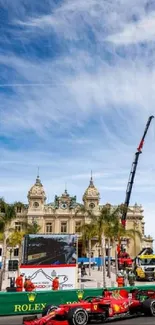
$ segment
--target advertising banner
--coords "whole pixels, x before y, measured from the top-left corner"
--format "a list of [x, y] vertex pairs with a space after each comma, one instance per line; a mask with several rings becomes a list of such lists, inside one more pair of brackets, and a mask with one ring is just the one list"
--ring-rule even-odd
[[20, 272], [24, 274], [25, 277], [29, 277], [36, 287], [36, 291], [48, 290], [52, 290], [52, 283], [53, 279], [57, 276], [59, 277], [60, 288], [61, 290], [70, 289], [75, 289], [77, 284], [77, 269], [76, 265], [68, 265], [61, 267], [57, 265], [53, 266], [55, 267], [49, 266], [35, 266], [25, 265], [20, 267]]
[[64, 234], [66, 235], [61, 234], [45, 235], [39, 234], [37, 235], [27, 235], [24, 242], [23, 263], [25, 265], [40, 265], [38, 266], [47, 265], [59, 265], [63, 266], [68, 265], [77, 265], [77, 235], [73, 234]]

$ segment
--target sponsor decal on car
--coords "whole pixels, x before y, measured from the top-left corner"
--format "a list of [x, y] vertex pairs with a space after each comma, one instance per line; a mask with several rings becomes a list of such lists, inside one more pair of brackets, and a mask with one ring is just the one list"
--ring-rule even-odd
[[120, 310], [120, 305], [114, 304], [113, 307], [114, 312], [119, 312]]

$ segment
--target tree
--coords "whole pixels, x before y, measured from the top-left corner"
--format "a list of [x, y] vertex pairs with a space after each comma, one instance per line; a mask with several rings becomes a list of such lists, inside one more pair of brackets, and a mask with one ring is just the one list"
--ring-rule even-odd
[[[99, 221], [99, 228], [101, 225], [101, 228], [104, 234], [105, 238], [107, 238], [108, 242], [108, 275], [110, 279], [111, 277], [111, 251], [110, 247], [113, 237], [113, 226], [118, 219], [119, 221], [120, 213], [120, 208], [119, 206], [113, 209], [112, 208], [110, 204], [105, 204], [107, 205], [103, 206], [100, 212], [100, 214], [97, 218], [97, 224]], [[101, 234], [100, 235], [101, 237]]]
[[[88, 209], [82, 204], [78, 206], [76, 210], [75, 215], [76, 217], [79, 214], [84, 216], [84, 225], [89, 223], [87, 222], [86, 221], [89, 221], [87, 220], [88, 218], [90, 223], [92, 221], [93, 217], [93, 213], [91, 209]], [[87, 247], [86, 246], [86, 241], [84, 235], [84, 234], [83, 232], [82, 239], [82, 251], [85, 252]], [[80, 233], [83, 228], [83, 224], [80, 228], [79, 226], [79, 228]]]
[[18, 213], [18, 209], [22, 209], [21, 210], [25, 209], [25, 204], [24, 204], [20, 201], [15, 201], [14, 204], [15, 208], [17, 211]]
[[35, 222], [29, 223], [27, 222], [23, 224], [23, 230], [24, 228], [25, 235], [32, 234], [36, 234], [40, 231], [41, 227], [39, 226], [37, 222], [33, 221]]
[[22, 231], [20, 231], [14, 230], [10, 235], [7, 242], [8, 246], [14, 248], [17, 246], [18, 246], [19, 252], [18, 251], [19, 259], [19, 265], [21, 265], [22, 255], [22, 241], [24, 237], [25, 233]]
[[134, 238], [136, 234], [140, 238], [141, 238], [141, 234], [139, 231], [132, 229], [127, 230], [122, 226], [120, 218], [122, 213], [126, 207], [123, 205], [119, 205], [113, 208], [110, 204], [106, 204], [108, 205], [103, 206], [99, 214], [95, 216], [93, 216], [93, 219], [96, 225], [97, 229], [98, 237], [100, 245], [101, 245], [103, 261], [103, 281], [104, 287], [106, 284], [106, 280], [105, 282], [106, 277], [105, 256], [105, 238], [107, 238], [108, 242], [108, 274], [110, 278], [111, 276], [111, 266], [110, 255], [111, 257], [110, 248], [110, 244], [112, 243], [114, 245], [115, 249], [115, 255], [116, 271], [117, 274], [118, 270], [117, 248], [117, 243], [121, 241], [122, 238]]
[[25, 235], [32, 234], [36, 234], [40, 231], [41, 227], [35, 222], [33, 223], [23, 222], [22, 225], [22, 229], [23, 230], [19, 231], [14, 230], [10, 235], [8, 239], [8, 244], [10, 247], [14, 247], [18, 246], [19, 248], [19, 265], [21, 265], [22, 259], [22, 241]]
[[25, 234], [23, 231], [20, 231], [14, 230], [10, 235], [8, 239], [7, 243], [9, 247], [13, 247], [20, 246], [22, 241]]
[[84, 215], [84, 217], [92, 219], [93, 212], [92, 209], [89, 209], [84, 206], [86, 205], [80, 204], [76, 209], [75, 215], [82, 214]]
[[105, 233], [106, 225], [105, 218], [107, 211], [108, 210], [104, 207], [103, 207], [99, 214], [96, 215], [91, 218], [93, 218], [92, 222], [94, 222], [95, 227], [97, 231], [97, 235], [99, 243], [101, 247], [102, 254], [103, 266], [103, 287], [106, 287], [106, 271], [105, 254]]
[[94, 236], [95, 237], [97, 234], [97, 230], [94, 224], [92, 223], [88, 223], [90, 224], [84, 224], [81, 228], [82, 237], [83, 241], [88, 242], [88, 247], [89, 263], [89, 275], [91, 275], [91, 249], [92, 245], [91, 247], [91, 242]]
[[113, 214], [113, 218], [111, 219], [110, 228], [108, 233], [110, 238], [114, 245], [115, 249], [115, 257], [116, 273], [117, 275], [118, 269], [118, 260], [117, 247], [121, 242], [122, 238], [130, 238], [134, 239], [136, 235], [137, 236], [141, 239], [142, 235], [141, 235], [140, 231], [133, 229], [125, 229], [121, 223], [120, 217], [122, 212], [123, 211], [121, 210], [125, 208], [121, 205], [114, 210]]
[[14, 204], [7, 204], [2, 197], [0, 200], [0, 221], [1, 229], [3, 229], [3, 243], [2, 262], [2, 266], [0, 278], [0, 287], [2, 291], [2, 285], [3, 279], [5, 275], [6, 262], [7, 244], [8, 230], [11, 224], [11, 221], [16, 217], [15, 208]]

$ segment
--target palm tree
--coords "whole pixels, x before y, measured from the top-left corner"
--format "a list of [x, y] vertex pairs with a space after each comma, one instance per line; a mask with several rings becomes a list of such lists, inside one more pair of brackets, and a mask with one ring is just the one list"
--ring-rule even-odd
[[106, 204], [108, 205], [103, 206], [100, 212], [97, 216], [93, 216], [93, 220], [94, 220], [98, 230], [98, 236], [99, 242], [102, 248], [102, 255], [104, 264], [103, 265], [103, 283], [105, 287], [106, 270], [105, 261], [105, 238], [109, 239], [108, 240], [108, 274], [110, 278], [111, 276], [111, 266], [110, 255], [111, 255], [110, 251], [110, 247], [111, 241], [115, 246], [115, 255], [116, 271], [117, 274], [118, 270], [117, 248], [117, 243], [121, 241], [121, 238], [134, 238], [136, 234], [140, 239], [142, 234], [138, 231], [133, 229], [126, 230], [122, 225], [120, 221], [120, 217], [125, 208], [127, 208], [122, 205], [119, 205], [114, 208], [112, 208], [110, 204]]
[[24, 238], [25, 235], [32, 234], [36, 234], [40, 231], [41, 227], [35, 222], [33, 223], [23, 222], [22, 225], [22, 230], [20, 231], [14, 230], [10, 235], [7, 242], [8, 246], [13, 247], [19, 246], [19, 265], [21, 265], [22, 261], [22, 242]]
[[106, 284], [106, 274], [105, 253], [105, 237], [109, 238], [108, 239], [108, 256], [109, 254], [108, 262], [109, 268], [108, 266], [109, 272], [110, 275], [110, 268], [111, 270], [110, 263], [111, 263], [110, 258], [110, 249], [111, 229], [111, 222], [114, 221], [119, 214], [119, 210], [118, 207], [115, 211], [111, 211], [111, 205], [107, 205], [103, 207], [98, 215], [94, 215], [91, 209], [90, 210], [85, 208], [85, 206], [81, 205], [78, 209], [76, 213], [83, 213], [85, 217], [89, 218], [91, 221], [90, 225], [85, 224], [84, 228], [83, 229], [83, 238], [88, 240], [89, 246], [89, 268], [91, 264], [91, 258], [90, 260], [91, 254], [91, 239], [96, 236], [98, 237], [99, 244], [101, 245], [103, 262], [103, 285], [105, 288]]
[[24, 204], [20, 201], [15, 201], [14, 204], [15, 208], [17, 211], [18, 213], [18, 209], [22, 209], [21, 210], [25, 209], [26, 205]]
[[108, 275], [110, 279], [111, 277], [111, 259], [110, 261], [111, 254], [111, 250], [110, 246], [113, 238], [113, 234], [112, 230], [113, 228], [113, 224], [115, 224], [116, 220], [119, 220], [120, 212], [120, 208], [119, 206], [113, 209], [112, 208], [110, 204], [105, 204], [107, 205], [103, 206], [100, 212], [100, 216], [98, 218], [99, 223], [102, 224], [102, 229], [104, 233], [105, 238], [107, 238], [108, 242]]
[[5, 275], [6, 261], [6, 254], [7, 244], [8, 230], [12, 220], [15, 218], [16, 218], [15, 208], [14, 204], [7, 204], [2, 197], [0, 200], [0, 219], [1, 229], [3, 229], [3, 244], [2, 261], [2, 266], [0, 280], [0, 287], [2, 290], [2, 285], [3, 279]]
[[34, 222], [30, 223], [27, 222], [23, 223], [23, 228], [25, 235], [31, 234], [35, 234], [39, 233], [39, 232], [41, 228], [35, 220]]
[[106, 287], [106, 271], [105, 254], [105, 232], [104, 234], [105, 228], [105, 223], [103, 210], [101, 210], [101, 211], [98, 215], [94, 216], [93, 217], [94, 224], [97, 230], [97, 235], [99, 243], [101, 247], [103, 263], [103, 287]]
[[19, 250], [19, 254], [18, 252], [19, 258], [19, 265], [21, 265], [22, 255], [22, 241], [24, 237], [25, 233], [22, 231], [14, 230], [10, 235], [7, 242], [8, 246], [14, 248], [17, 246], [18, 246]]
[[[141, 239], [142, 235], [141, 235], [140, 231], [133, 229], [125, 229], [121, 223], [120, 221], [119, 212], [118, 215], [116, 219], [111, 222], [111, 229], [109, 234], [112, 241], [115, 247], [115, 257], [116, 273], [117, 275], [118, 269], [118, 264], [117, 247], [119, 243], [120, 245], [122, 238], [130, 238], [134, 239], [136, 235], [137, 236]], [[120, 206], [118, 206], [118, 211], [121, 211], [122, 207]]]
[[92, 209], [89, 209], [84, 206], [86, 205], [80, 204], [76, 209], [75, 216], [79, 214], [82, 214], [85, 218], [89, 218], [92, 219], [93, 212]]
[[92, 245], [91, 247], [91, 242], [94, 236], [95, 237], [97, 234], [97, 230], [94, 224], [92, 223], [88, 224], [85, 224], [81, 227], [82, 239], [85, 243], [88, 242], [88, 247], [89, 263], [89, 275], [91, 275], [91, 251]]
[[[83, 216], [84, 216], [84, 226], [86, 224], [88, 224], [85, 219], [89, 219], [89, 222], [91, 222], [93, 218], [93, 213], [91, 209], [87, 209], [83, 204], [80, 204], [77, 208], [75, 213], [75, 217], [79, 214]], [[83, 232], [82, 239], [82, 251], [85, 252], [86, 250], [86, 240], [84, 236], [84, 234]], [[81, 231], [83, 227], [83, 224], [79, 229], [79, 231]]]

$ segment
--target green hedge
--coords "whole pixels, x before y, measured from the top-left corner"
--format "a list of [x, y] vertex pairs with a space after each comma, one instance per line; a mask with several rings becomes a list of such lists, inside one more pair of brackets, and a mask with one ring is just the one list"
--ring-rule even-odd
[[[73, 290], [47, 291], [40, 291], [28, 293], [24, 292], [0, 292], [0, 316], [16, 315], [27, 314], [37, 314], [41, 313], [45, 306], [50, 304], [57, 305], [65, 303], [69, 303], [78, 301], [78, 297], [80, 294], [83, 298], [87, 296], [95, 296], [102, 295], [103, 290], [102, 288], [96, 289]], [[136, 286], [136, 288], [145, 289], [155, 289], [155, 285], [151, 285], [144, 286]], [[133, 287], [123, 287], [130, 292]], [[108, 288], [111, 290], [118, 290], [118, 288]]]

